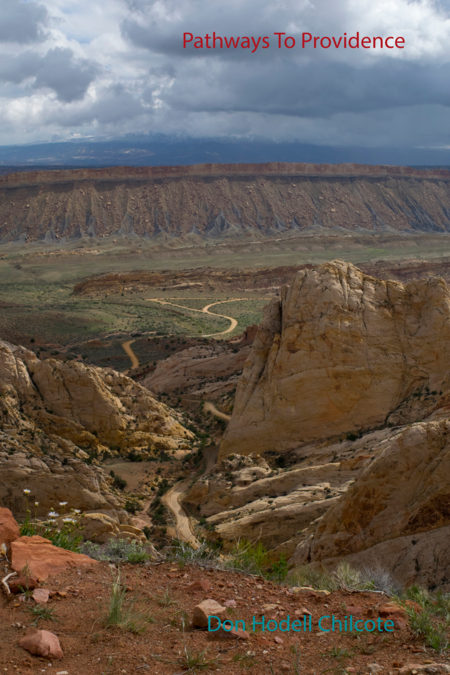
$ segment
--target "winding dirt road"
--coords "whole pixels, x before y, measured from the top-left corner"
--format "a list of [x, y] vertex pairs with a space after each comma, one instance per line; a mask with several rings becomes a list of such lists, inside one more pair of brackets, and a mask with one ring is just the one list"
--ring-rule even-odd
[[131, 361], [131, 369], [133, 369], [139, 367], [139, 361], [132, 349], [131, 344], [136, 340], [132, 340], [122, 343], [122, 347], [129, 357]]
[[180, 504], [179, 499], [188, 488], [189, 487], [190, 479], [186, 479], [177, 483], [162, 497], [162, 501], [172, 513], [175, 519], [175, 528], [178, 539], [188, 542], [195, 550], [201, 545], [192, 531], [190, 521], [188, 517]]
[[213, 415], [226, 421], [230, 421], [231, 418], [232, 417], [218, 410], [215, 405], [211, 402], [210, 401], [206, 401], [204, 405], [204, 410], [211, 412]]
[[230, 326], [224, 331], [218, 333], [205, 335], [202, 337], [214, 337], [231, 333], [236, 328], [238, 321], [232, 317], [226, 315], [222, 315], [214, 312], [210, 312], [209, 308], [219, 304], [223, 304], [225, 303], [245, 300], [245, 298], [235, 298], [230, 300], [218, 301], [207, 305], [201, 309], [196, 309], [164, 300], [162, 300], [155, 298], [149, 298], [146, 300], [150, 301], [157, 302], [163, 305], [168, 305], [188, 310], [226, 319], [230, 321]]

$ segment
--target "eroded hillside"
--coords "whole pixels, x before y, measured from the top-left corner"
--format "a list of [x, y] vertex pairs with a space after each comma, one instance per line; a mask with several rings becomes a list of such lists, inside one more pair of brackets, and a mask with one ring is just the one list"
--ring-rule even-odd
[[180, 167], [92, 169], [10, 174], [0, 179], [0, 244], [12, 241], [60, 240], [83, 237], [105, 237], [123, 234], [150, 237], [162, 234], [179, 237], [190, 233], [215, 238], [225, 236], [237, 237], [246, 232], [271, 233], [290, 231], [296, 232], [347, 231], [353, 233], [382, 232], [447, 232], [450, 227], [450, 172], [443, 170], [422, 171], [404, 167], [379, 167], [360, 165], [251, 164], [247, 165], [204, 165]]

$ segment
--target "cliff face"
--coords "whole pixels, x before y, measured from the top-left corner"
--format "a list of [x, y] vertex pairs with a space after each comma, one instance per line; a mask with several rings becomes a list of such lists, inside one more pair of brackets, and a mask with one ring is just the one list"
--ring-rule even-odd
[[0, 243], [16, 240], [31, 241], [122, 234], [153, 236], [162, 233], [178, 236], [194, 233], [211, 237], [234, 236], [253, 230], [269, 233], [287, 231], [322, 231], [379, 232], [388, 231], [411, 232], [445, 232], [450, 230], [450, 172], [443, 170], [422, 171], [406, 167], [383, 167], [348, 164], [336, 165], [276, 164], [204, 165], [180, 167], [122, 167], [9, 174], [0, 178]]
[[444, 407], [421, 422], [397, 430], [375, 450], [372, 460], [353, 484], [328, 511], [318, 523], [312, 535], [298, 545], [292, 560], [296, 564], [317, 563], [333, 566], [336, 561], [344, 558], [356, 566], [381, 564], [405, 584], [418, 583], [436, 588], [447, 585], [449, 560], [448, 537], [450, 532], [449, 491], [449, 439], [448, 400], [446, 408], [445, 401], [437, 404]]
[[450, 354], [446, 348], [450, 335], [450, 293], [443, 279], [417, 280], [404, 285], [395, 281], [381, 281], [365, 275], [351, 264], [335, 261], [310, 270], [299, 271], [290, 286], [283, 291], [281, 301], [275, 300], [267, 308], [237, 389], [234, 411], [218, 457], [236, 453], [244, 455], [272, 450], [286, 452], [308, 442], [384, 425], [393, 411], [403, 419], [414, 416], [414, 402], [421, 391], [438, 392], [449, 388]]

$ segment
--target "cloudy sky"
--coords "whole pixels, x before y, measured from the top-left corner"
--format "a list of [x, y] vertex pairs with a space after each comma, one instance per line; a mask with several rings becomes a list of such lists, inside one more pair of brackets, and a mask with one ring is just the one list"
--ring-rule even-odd
[[[0, 0], [0, 145], [90, 137], [112, 138], [129, 133], [157, 132], [198, 137], [258, 137], [326, 145], [371, 147], [392, 146], [437, 148], [450, 147], [450, 0], [228, 0], [222, 3], [214, 0]], [[359, 30], [361, 36], [403, 36], [405, 49], [302, 49], [300, 45], [303, 31], [316, 36], [351, 36]], [[183, 32], [203, 37], [214, 32], [224, 37], [269, 36], [271, 48], [265, 50], [183, 49]], [[298, 40], [295, 49], [278, 49], [274, 32], [284, 32]]]

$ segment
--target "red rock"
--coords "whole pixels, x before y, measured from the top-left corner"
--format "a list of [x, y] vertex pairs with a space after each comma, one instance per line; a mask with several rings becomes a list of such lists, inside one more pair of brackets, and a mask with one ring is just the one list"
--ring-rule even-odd
[[0, 548], [4, 543], [9, 551], [10, 547], [11, 542], [12, 542], [20, 537], [19, 527], [10, 510], [6, 508], [0, 508]]
[[[208, 617], [212, 616], [216, 616], [222, 621], [227, 618], [226, 608], [215, 601], [211, 599], [207, 599], [194, 608], [193, 625], [200, 628], [208, 628]], [[214, 627], [217, 625], [217, 620], [211, 620], [211, 626]]]
[[38, 588], [33, 591], [33, 595], [32, 596], [36, 603], [41, 604], [45, 604], [48, 602], [50, 593], [48, 589], [47, 589]]
[[63, 658], [63, 653], [61, 649], [59, 641], [56, 635], [48, 631], [40, 630], [35, 633], [27, 636], [26, 636], [19, 641], [19, 646], [37, 656], [53, 660]]
[[241, 639], [242, 640], [246, 640], [250, 638], [248, 631], [238, 629], [238, 630], [233, 629], [227, 632], [222, 626], [216, 631], [210, 633], [210, 639], [222, 639], [237, 640]]
[[279, 645], [284, 644], [284, 643], [283, 639], [277, 636], [274, 638], [274, 642]]
[[224, 602], [223, 605], [228, 608], [233, 608], [237, 606], [236, 603], [237, 602], [233, 599], [231, 599]]
[[41, 580], [46, 579], [49, 574], [54, 574], [70, 568], [76, 568], [96, 565], [99, 563], [84, 555], [75, 553], [52, 545], [50, 541], [37, 535], [30, 537], [21, 537], [11, 543], [11, 562], [12, 568], [19, 573], [27, 565], [31, 574]]
[[202, 579], [195, 581], [186, 587], [188, 588], [187, 589], [196, 591], [200, 591], [207, 592], [209, 591], [211, 587], [211, 583], [206, 579]]
[[21, 593], [27, 590], [33, 591], [34, 589], [38, 587], [38, 578], [31, 576], [19, 576], [8, 580], [8, 585], [12, 593], [16, 594]]

